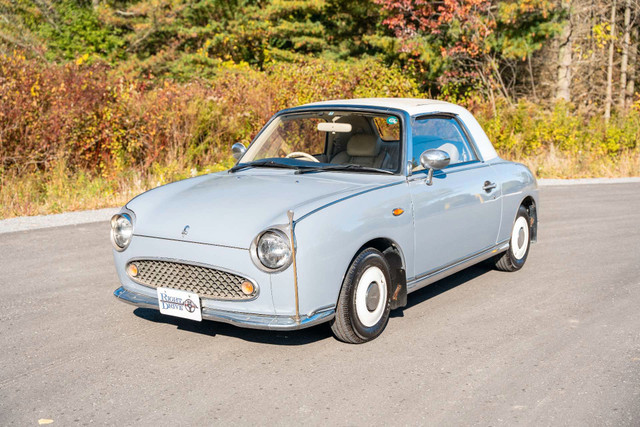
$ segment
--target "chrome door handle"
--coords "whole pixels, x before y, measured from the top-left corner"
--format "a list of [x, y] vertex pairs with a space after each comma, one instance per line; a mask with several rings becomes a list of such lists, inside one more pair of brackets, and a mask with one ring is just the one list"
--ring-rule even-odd
[[483, 190], [486, 190], [484, 191], [489, 192], [496, 188], [496, 183], [491, 182], [489, 181], [485, 181], [484, 183]]

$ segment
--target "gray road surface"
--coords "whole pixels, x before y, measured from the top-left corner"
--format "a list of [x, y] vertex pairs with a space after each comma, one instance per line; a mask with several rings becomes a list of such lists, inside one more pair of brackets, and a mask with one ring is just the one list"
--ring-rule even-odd
[[211, 322], [198, 323], [160, 316], [156, 311], [140, 309], [115, 301], [111, 293], [118, 285], [112, 261], [107, 222], [0, 234], [0, 355], [0, 425], [37, 425], [39, 419], [52, 419], [54, 425], [86, 424], [135, 425], [279, 424], [346, 425], [640, 425], [640, 183], [542, 188], [540, 240], [533, 248], [526, 266], [519, 273], [504, 273], [476, 266], [410, 295], [408, 308], [396, 311], [382, 337], [368, 344], [357, 346], [338, 343], [325, 325], [293, 333], [254, 331]]

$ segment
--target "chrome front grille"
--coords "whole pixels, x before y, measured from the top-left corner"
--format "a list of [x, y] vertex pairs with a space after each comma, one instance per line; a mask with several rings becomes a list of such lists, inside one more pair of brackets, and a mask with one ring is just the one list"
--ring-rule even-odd
[[202, 297], [223, 300], [247, 300], [255, 297], [257, 290], [255, 286], [253, 294], [247, 295], [242, 291], [242, 283], [249, 280], [241, 276], [227, 272], [197, 265], [158, 260], [136, 260], [128, 263], [137, 266], [137, 274], [133, 276], [129, 275], [133, 281], [149, 287], [166, 287], [196, 293]]

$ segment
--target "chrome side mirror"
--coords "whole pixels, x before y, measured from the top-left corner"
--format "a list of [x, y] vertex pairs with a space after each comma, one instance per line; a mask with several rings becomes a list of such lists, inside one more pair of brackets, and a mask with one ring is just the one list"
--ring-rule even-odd
[[246, 151], [246, 147], [241, 143], [234, 143], [231, 148], [233, 157], [237, 160], [238, 160], [244, 155]]
[[448, 153], [442, 150], [434, 149], [430, 149], [423, 152], [420, 157], [420, 162], [423, 168], [428, 170], [428, 176], [426, 182], [427, 185], [432, 185], [433, 174], [434, 170], [439, 170], [444, 168], [448, 166], [450, 162], [450, 157]]

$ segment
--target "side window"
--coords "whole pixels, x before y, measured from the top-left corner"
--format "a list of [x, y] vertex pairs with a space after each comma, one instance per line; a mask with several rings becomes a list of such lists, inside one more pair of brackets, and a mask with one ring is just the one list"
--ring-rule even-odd
[[442, 117], [425, 117], [414, 119], [412, 125], [413, 132], [412, 136], [413, 142], [413, 156], [411, 163], [414, 171], [423, 169], [420, 163], [420, 156], [425, 150], [432, 149], [438, 149], [447, 152], [451, 158], [450, 165], [477, 160], [477, 158], [462, 130], [456, 120], [452, 118]]

